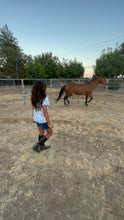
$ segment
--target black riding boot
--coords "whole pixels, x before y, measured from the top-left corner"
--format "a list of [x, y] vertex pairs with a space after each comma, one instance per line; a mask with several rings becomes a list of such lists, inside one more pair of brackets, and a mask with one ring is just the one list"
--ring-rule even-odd
[[38, 151], [36, 152], [40, 153], [40, 148], [39, 147], [40, 145], [38, 143], [34, 145], [32, 149], [35, 151]]
[[38, 140], [39, 142], [40, 140], [44, 135], [40, 136], [42, 135], [39, 135]]
[[40, 144], [39, 143], [40, 139], [44, 136], [39, 135], [37, 144], [34, 145], [32, 149], [35, 151], [37, 151], [38, 153], [42, 150], [40, 150]]
[[41, 139], [37, 142], [38, 143], [34, 145], [32, 149], [35, 151], [39, 152], [38, 153], [43, 150], [48, 149], [51, 147], [49, 146], [45, 146], [44, 144], [45, 140], [46, 142], [47, 140], [46, 136], [40, 136], [39, 134], [39, 139]]
[[40, 149], [41, 151], [47, 149], [51, 148], [49, 147], [51, 146], [45, 146], [44, 142], [45, 144], [45, 140], [46, 142], [47, 140], [46, 136], [40, 136], [39, 134], [39, 139]]

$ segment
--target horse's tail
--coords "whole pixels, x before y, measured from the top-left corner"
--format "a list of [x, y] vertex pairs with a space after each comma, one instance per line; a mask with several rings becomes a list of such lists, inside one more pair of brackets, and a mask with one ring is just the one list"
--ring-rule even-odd
[[66, 86], [65, 84], [61, 89], [58, 97], [56, 101], [56, 102], [59, 101], [59, 100], [63, 94], [65, 89], [65, 85]]

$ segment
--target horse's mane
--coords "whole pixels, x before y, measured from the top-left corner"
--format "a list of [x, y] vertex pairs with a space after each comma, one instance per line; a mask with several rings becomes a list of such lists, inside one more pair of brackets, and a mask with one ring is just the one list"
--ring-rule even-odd
[[91, 80], [92, 81], [93, 81], [98, 78], [97, 76], [93, 76]]
[[100, 77], [105, 77], [103, 75], [101, 76], [93, 76], [90, 82], [95, 80], [99, 78]]

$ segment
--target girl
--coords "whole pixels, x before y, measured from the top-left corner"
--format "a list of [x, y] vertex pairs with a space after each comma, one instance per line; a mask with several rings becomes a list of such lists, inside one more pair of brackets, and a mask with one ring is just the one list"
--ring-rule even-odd
[[[36, 122], [37, 126], [39, 130], [39, 134], [38, 143], [33, 146], [33, 150], [39, 152], [42, 150], [50, 148], [50, 146], [46, 146], [45, 147], [44, 142], [50, 138], [53, 133], [52, 129], [53, 127], [53, 126], [50, 122], [49, 115], [47, 109], [48, 111], [49, 100], [47, 96], [46, 95], [46, 86], [45, 82], [41, 80], [37, 80], [33, 85], [31, 95], [31, 101], [33, 109], [33, 121]], [[47, 132], [47, 134], [45, 136], [44, 133], [45, 129]]]

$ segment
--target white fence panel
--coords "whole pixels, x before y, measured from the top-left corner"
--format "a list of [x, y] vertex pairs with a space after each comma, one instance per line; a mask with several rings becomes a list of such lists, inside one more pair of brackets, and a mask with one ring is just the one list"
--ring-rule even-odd
[[[25, 105], [26, 101], [30, 99], [31, 92], [32, 86], [36, 79], [0, 79], [0, 102], [6, 102], [10, 101], [23, 100], [23, 101]], [[111, 100], [120, 101], [124, 102], [124, 78], [120, 78], [122, 79], [109, 79], [107, 80], [108, 84], [106, 86], [104, 85], [98, 85], [96, 89], [95, 89], [93, 93], [94, 99], [100, 99], [104, 101], [105, 104], [107, 100]], [[47, 92], [50, 98], [51, 104], [52, 104], [54, 100], [58, 97], [59, 92], [62, 86], [71, 82], [78, 83], [84, 83], [88, 81], [90, 81], [90, 79], [81, 78], [79, 79], [43, 79], [45, 82], [47, 86]], [[71, 99], [76, 99], [78, 103], [81, 98], [82, 100], [82, 96], [72, 96]], [[83, 98], [85, 98], [84, 95]]]

